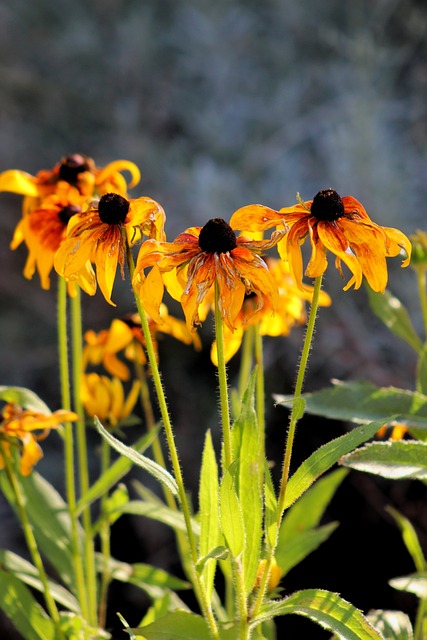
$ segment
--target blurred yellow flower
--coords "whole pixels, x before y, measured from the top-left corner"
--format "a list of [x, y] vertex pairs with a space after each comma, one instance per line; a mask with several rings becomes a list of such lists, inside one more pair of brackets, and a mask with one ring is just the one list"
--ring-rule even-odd
[[[0, 439], [2, 446], [3, 455], [11, 456], [11, 446], [19, 446], [22, 450], [20, 461], [20, 473], [25, 476], [29, 475], [35, 465], [43, 457], [43, 452], [38, 442], [46, 438], [51, 429], [59, 427], [63, 423], [77, 420], [77, 415], [73, 412], [62, 410], [57, 411], [51, 414], [45, 414], [25, 409], [13, 403], [8, 403], [3, 409], [0, 415]], [[0, 469], [4, 468], [5, 464], [4, 457], [0, 453]], [[36, 430], [42, 433], [35, 434]]]
[[395, 441], [403, 439], [408, 430], [407, 426], [402, 424], [396, 424], [390, 429], [388, 425], [384, 425], [378, 430], [376, 434], [378, 438], [382, 439], [386, 438], [389, 432], [389, 440]]
[[303, 263], [301, 246], [309, 236], [311, 247], [311, 256], [304, 274], [313, 279], [324, 273], [327, 267], [326, 251], [330, 251], [336, 256], [335, 265], [342, 275], [341, 262], [345, 263], [353, 275], [343, 290], [347, 290], [352, 286], [360, 288], [364, 274], [373, 291], [384, 292], [388, 278], [386, 258], [397, 256], [403, 249], [407, 255], [401, 266], [408, 266], [411, 254], [411, 244], [408, 238], [397, 229], [379, 226], [370, 219], [361, 203], [351, 196], [340, 197], [337, 192], [331, 189], [319, 191], [314, 199], [306, 202], [300, 201], [296, 204], [276, 211], [260, 205], [250, 205], [235, 212], [230, 222], [235, 228], [252, 231], [264, 230], [275, 226], [288, 228], [288, 232], [278, 246], [281, 257], [288, 260], [291, 272], [298, 286], [302, 289]]
[[[140, 250], [134, 275], [133, 283], [148, 314], [157, 321], [159, 306], [163, 296], [164, 282], [172, 297], [181, 301], [188, 327], [192, 329], [201, 324], [199, 308], [217, 282], [219, 290], [219, 308], [224, 322], [232, 332], [236, 327], [236, 319], [242, 307], [245, 296], [252, 292], [257, 294], [258, 309], [267, 304], [271, 308], [275, 307], [277, 300], [277, 287], [263, 259], [257, 254], [274, 246], [282, 236], [283, 232], [275, 232], [270, 239], [257, 241], [243, 236], [237, 237], [232, 227], [220, 217], [208, 221], [204, 227], [191, 227], [177, 237], [174, 242], [145, 241]], [[144, 270], [148, 267], [154, 267], [145, 278]], [[174, 272], [171, 278], [168, 272]]]
[[[113, 320], [109, 329], [104, 329], [97, 333], [91, 330], [85, 333], [85, 344], [83, 352], [83, 363], [85, 371], [89, 365], [95, 366], [102, 365], [109, 374], [115, 376], [123, 381], [130, 380], [130, 371], [127, 365], [116, 355], [123, 350], [127, 359], [132, 361], [136, 360], [141, 364], [146, 364], [145, 342], [138, 313], [126, 317]], [[193, 344], [196, 349], [201, 349], [200, 339], [197, 334], [190, 332], [184, 321], [170, 315], [164, 303], [160, 307], [160, 317], [162, 321], [160, 325], [148, 318], [149, 327], [153, 340], [154, 348], [157, 354], [157, 339], [159, 333], [168, 334], [184, 343], [189, 345]]]
[[[97, 201], [93, 202], [85, 212], [74, 215], [69, 222], [67, 230], [67, 238], [63, 241], [54, 258], [54, 265], [57, 272], [68, 281], [77, 282], [90, 296], [95, 294], [97, 282], [107, 302], [115, 306], [111, 299], [111, 295], [118, 265], [124, 278], [124, 269], [126, 244], [122, 231], [126, 233], [128, 243], [131, 244], [143, 234], [147, 235], [151, 238], [163, 239], [165, 214], [160, 204], [146, 196], [129, 200], [116, 193], [107, 193]], [[88, 262], [96, 265], [96, 278], [89, 282], [87, 276], [82, 284], [82, 270]]]
[[116, 377], [110, 378], [106, 376], [95, 373], [84, 374], [82, 381], [81, 398], [85, 409], [89, 416], [97, 416], [101, 422], [106, 423], [111, 427], [115, 427], [126, 419], [131, 413], [138, 399], [140, 388], [140, 384], [138, 380], [133, 381], [129, 394], [125, 398], [125, 392], [121, 381]]
[[[269, 578], [268, 591], [270, 594], [277, 587], [280, 581], [282, 572], [281, 568], [279, 567], [275, 558], [273, 557], [272, 559]], [[257, 575], [255, 581], [254, 588], [258, 588], [260, 586], [261, 578], [264, 572], [266, 565], [266, 559], [262, 559], [259, 564]]]
[[[224, 328], [225, 358], [227, 362], [240, 348], [245, 331], [252, 325], [259, 323], [260, 327], [260, 334], [264, 336], [287, 336], [294, 326], [305, 324], [306, 320], [306, 313], [305, 302], [312, 300], [313, 287], [307, 286], [302, 292], [296, 285], [290, 273], [288, 264], [281, 260], [268, 257], [266, 263], [278, 287], [278, 299], [275, 314], [268, 304], [256, 312], [256, 297], [253, 293], [245, 298], [241, 311], [236, 319], [236, 328], [233, 333], [226, 327]], [[329, 295], [321, 290], [319, 300], [320, 306], [328, 306], [332, 303]], [[216, 341], [213, 342], [211, 350], [211, 360], [217, 367], [218, 363], [217, 358]]]

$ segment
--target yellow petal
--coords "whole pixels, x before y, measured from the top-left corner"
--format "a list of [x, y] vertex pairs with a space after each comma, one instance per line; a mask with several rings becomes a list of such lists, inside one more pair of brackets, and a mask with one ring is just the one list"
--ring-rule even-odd
[[17, 170], [8, 170], [0, 174], [0, 191], [3, 191], [15, 193], [26, 196], [38, 197], [39, 191], [36, 183], [36, 179], [31, 175], [25, 172]]

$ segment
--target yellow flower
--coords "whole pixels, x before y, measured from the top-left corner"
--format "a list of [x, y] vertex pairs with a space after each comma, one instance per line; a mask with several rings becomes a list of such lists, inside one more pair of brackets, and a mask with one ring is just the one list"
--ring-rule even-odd
[[130, 391], [126, 398], [122, 382], [116, 377], [111, 378], [95, 373], [84, 374], [82, 381], [81, 394], [81, 399], [89, 416], [97, 416], [101, 422], [110, 424], [109, 426], [114, 427], [125, 420], [131, 413], [137, 401], [140, 389], [140, 384], [138, 380], [133, 381]]
[[[232, 332], [235, 328], [235, 321], [242, 307], [245, 296], [252, 292], [257, 294], [258, 308], [267, 305], [274, 310], [277, 300], [277, 288], [264, 260], [257, 254], [274, 246], [282, 236], [282, 232], [275, 232], [269, 240], [257, 241], [241, 236], [237, 238], [231, 226], [220, 217], [208, 221], [204, 227], [191, 227], [177, 237], [174, 242], [145, 241], [140, 250], [134, 275], [133, 283], [148, 314], [158, 322], [158, 310], [163, 294], [163, 277], [170, 294], [181, 302], [188, 326], [191, 330], [201, 323], [199, 309], [207, 295], [211, 295], [215, 281], [219, 289], [219, 308], [224, 322]], [[149, 267], [154, 267], [146, 278], [143, 270]]]
[[[25, 196], [24, 207], [24, 213], [39, 206], [39, 199], [56, 192], [59, 184], [64, 182], [75, 187], [81, 195], [92, 197], [96, 195], [100, 196], [106, 193], [113, 191], [125, 196], [128, 188], [135, 186], [140, 181], [140, 173], [138, 167], [132, 162], [125, 160], [120, 160], [112, 162], [103, 168], [97, 167], [92, 159], [82, 154], [71, 154], [64, 157], [50, 170], [41, 170], [34, 176], [26, 172], [18, 170], [8, 170], [0, 174], [0, 190], [19, 194]], [[127, 170], [132, 177], [129, 186], [121, 173]]]
[[[132, 361], [136, 360], [141, 364], [146, 364], [145, 347], [145, 342], [138, 314], [133, 315], [119, 319], [114, 319], [109, 328], [96, 333], [91, 330], [85, 333], [85, 345], [83, 353], [84, 370], [88, 365], [97, 366], [102, 364], [108, 373], [124, 381], [129, 380], [130, 376], [129, 368], [116, 356], [119, 352], [124, 351], [126, 358]], [[169, 315], [166, 305], [162, 304], [160, 308], [161, 325], [157, 324], [150, 317], [148, 320], [155, 350], [157, 353], [157, 341], [158, 333], [168, 334], [188, 345], [193, 344], [197, 350], [201, 348], [200, 340], [197, 335], [189, 331], [185, 323], [181, 320]]]
[[[277, 564], [277, 560], [273, 557], [271, 564], [269, 580], [268, 589], [269, 594], [274, 591], [278, 585], [280, 581], [282, 572], [281, 568]], [[255, 581], [254, 588], [258, 588], [261, 582], [261, 578], [264, 572], [267, 563], [266, 559], [262, 559], [259, 564], [257, 575]]]
[[[77, 420], [77, 415], [71, 411], [59, 410], [49, 415], [25, 409], [12, 403], [7, 403], [0, 415], [0, 438], [3, 454], [9, 456], [11, 452], [11, 446], [22, 446], [22, 452], [20, 460], [20, 473], [25, 476], [29, 475], [35, 465], [42, 457], [43, 453], [38, 441], [45, 439], [52, 428], [57, 428], [61, 423]], [[0, 469], [4, 468], [5, 464], [4, 457], [0, 453]], [[35, 435], [34, 431], [42, 431]]]
[[50, 273], [53, 267], [55, 253], [66, 237], [67, 226], [69, 219], [77, 213], [81, 213], [86, 198], [79, 193], [77, 189], [65, 182], [58, 183], [57, 191], [41, 200], [40, 205], [23, 216], [18, 224], [10, 247], [15, 250], [24, 240], [29, 252], [24, 271], [24, 277], [31, 279], [36, 269], [39, 273], [42, 289], [50, 289]]
[[[389, 439], [393, 441], [402, 440], [404, 437], [408, 430], [407, 426], [401, 424], [397, 424], [392, 427], [390, 432]], [[376, 433], [377, 437], [381, 439], [386, 438], [388, 433], [389, 429], [388, 425], [383, 425]]]
[[319, 192], [312, 201], [300, 202], [290, 207], [282, 208], [279, 212], [260, 205], [250, 205], [235, 212], [230, 222], [234, 228], [252, 230], [263, 230], [276, 226], [290, 229], [278, 247], [281, 256], [289, 261], [291, 272], [298, 286], [302, 289], [303, 263], [301, 246], [309, 236], [311, 247], [311, 257], [304, 274], [314, 279], [324, 273], [327, 267], [326, 251], [330, 251], [336, 256], [335, 265], [342, 275], [341, 262], [345, 263], [353, 275], [344, 288], [345, 291], [352, 286], [357, 289], [361, 286], [363, 274], [374, 291], [384, 292], [388, 278], [386, 258], [397, 256], [403, 248], [407, 255], [401, 266], [406, 267], [410, 263], [411, 247], [409, 239], [397, 229], [379, 226], [370, 219], [361, 203], [351, 196], [340, 197], [333, 189], [327, 189]]
[[[272, 314], [272, 308], [266, 305], [256, 313], [256, 297], [253, 293], [245, 298], [241, 311], [236, 319], [236, 330], [232, 333], [226, 326], [224, 330], [225, 358], [227, 362], [240, 348], [245, 331], [251, 326], [260, 323], [260, 334], [264, 336], [287, 336], [293, 327], [304, 324], [306, 320], [306, 313], [305, 302], [312, 300], [313, 287], [307, 286], [303, 292], [297, 287], [290, 273], [288, 264], [284, 261], [268, 257], [266, 263], [278, 287], [278, 298], [276, 312]], [[320, 306], [328, 306], [332, 303], [329, 295], [321, 290], [319, 300]], [[213, 342], [211, 350], [211, 360], [217, 366], [217, 358], [216, 341]]]
[[[68, 281], [75, 281], [84, 288], [87, 293], [94, 296], [96, 289], [96, 280], [107, 302], [115, 306], [111, 299], [112, 290], [118, 265], [120, 265], [121, 274], [123, 279], [126, 245], [122, 231], [126, 232], [128, 244], [131, 244], [143, 234], [162, 239], [165, 216], [162, 206], [147, 196], [129, 200], [116, 193], [107, 193], [101, 197], [99, 201], [93, 202], [87, 211], [76, 215], [70, 219], [67, 230], [67, 238], [61, 245], [55, 256], [54, 265], [57, 272]], [[96, 278], [91, 283], [85, 280], [86, 289], [81, 280], [82, 269], [89, 261], [96, 265]]]

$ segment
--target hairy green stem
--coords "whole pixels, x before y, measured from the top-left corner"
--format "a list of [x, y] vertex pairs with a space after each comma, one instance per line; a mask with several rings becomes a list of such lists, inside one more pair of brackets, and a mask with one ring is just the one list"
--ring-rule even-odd
[[223, 446], [224, 472], [229, 468], [233, 460], [231, 441], [231, 429], [230, 416], [229, 395], [225, 357], [224, 340], [224, 333], [223, 320], [219, 304], [219, 287], [217, 282], [215, 282], [215, 331], [217, 351], [218, 369], [218, 377], [220, 397], [220, 405], [222, 425]]
[[[106, 514], [106, 507], [109, 496], [108, 491], [101, 497], [101, 514], [102, 522], [100, 528], [100, 535], [102, 562], [102, 569], [99, 593], [98, 622], [100, 627], [105, 628], [106, 623], [108, 590], [111, 579], [111, 572], [109, 567], [109, 563], [111, 556], [111, 536], [110, 523]], [[101, 476], [108, 470], [111, 458], [111, 449], [109, 443], [104, 439], [102, 439], [101, 448]]]
[[[66, 494], [71, 526], [71, 540], [72, 558], [74, 570], [77, 596], [84, 618], [88, 618], [88, 605], [86, 588], [78, 530], [78, 519], [76, 515], [76, 497], [74, 471], [74, 436], [72, 423], [68, 422], [64, 424], [65, 485]], [[60, 380], [62, 408], [70, 412], [71, 409], [70, 384], [68, 354], [67, 315], [67, 282], [62, 278], [58, 276], [58, 312], [57, 316], [58, 326], [58, 337]]]
[[[151, 369], [153, 382], [156, 393], [172, 466], [178, 489], [180, 503], [185, 523], [191, 560], [191, 578], [201, 609], [209, 627], [212, 638], [219, 638], [219, 633], [213, 613], [211, 604], [208, 600], [205, 587], [201, 578], [196, 569], [198, 554], [195, 536], [192, 528], [190, 508], [184, 484], [178, 453], [176, 447], [173, 431], [165, 394], [161, 378], [147, 316], [139, 298], [135, 292], [135, 300], [140, 318], [146, 345], [146, 349]], [[125, 242], [128, 266], [131, 279], [133, 279], [135, 266], [131, 250], [124, 229], [122, 237]]]
[[421, 307], [424, 324], [424, 328], [425, 336], [427, 336], [427, 302], [426, 279], [426, 270], [423, 268], [416, 268], [417, 278], [418, 290]]
[[13, 462], [10, 458], [10, 452], [6, 451], [0, 440], [0, 453], [4, 462], [6, 472], [15, 500], [15, 502], [29, 552], [36, 568], [43, 588], [42, 590], [47, 610], [55, 627], [58, 640], [65, 640], [65, 636], [61, 628], [59, 613], [54, 599], [50, 591], [48, 579], [28, 515], [25, 506], [25, 498], [14, 467]]
[[[74, 409], [78, 416], [77, 427], [77, 441], [78, 471], [80, 483], [80, 496], [85, 495], [89, 488], [89, 474], [86, 429], [84, 409], [81, 398], [81, 388], [83, 369], [82, 345], [83, 341], [82, 332], [81, 301], [80, 290], [77, 286], [77, 294], [71, 300], [72, 361], [73, 369], [73, 393]], [[88, 620], [93, 626], [97, 626], [97, 588], [94, 543], [90, 507], [88, 506], [82, 513], [82, 522], [85, 534], [83, 547], [88, 599]]]

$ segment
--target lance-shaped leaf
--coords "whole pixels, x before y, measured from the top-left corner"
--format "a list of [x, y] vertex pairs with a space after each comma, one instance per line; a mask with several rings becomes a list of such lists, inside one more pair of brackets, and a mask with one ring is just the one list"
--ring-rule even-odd
[[403, 540], [407, 549], [411, 556], [417, 571], [423, 572], [426, 568], [426, 562], [420, 542], [416, 531], [409, 519], [404, 516], [395, 509], [391, 507], [386, 507], [387, 511], [391, 514], [397, 523], [401, 531]]
[[51, 412], [49, 408], [32, 390], [22, 387], [0, 386], [0, 399], [6, 402], [11, 402], [26, 409], [46, 414], [50, 414]]
[[160, 482], [174, 495], [178, 495], [178, 488], [175, 480], [171, 474], [165, 469], [154, 461], [121, 442], [105, 429], [97, 417], [95, 416], [94, 421], [96, 428], [105, 440], [109, 443], [111, 447], [130, 460], [136, 465], [142, 468], [154, 477]]
[[237, 558], [242, 553], [245, 543], [245, 534], [244, 523], [241, 506], [235, 489], [234, 478], [232, 473], [235, 469], [235, 464], [234, 462], [224, 475], [220, 488], [220, 517], [221, 527], [227, 546], [230, 551], [233, 558]]
[[311, 589], [296, 592], [287, 598], [280, 601], [273, 601], [267, 604], [262, 613], [255, 622], [261, 622], [265, 619], [269, 619], [288, 614], [297, 614], [308, 618], [322, 627], [332, 632], [341, 640], [384, 640], [381, 636], [368, 621], [361, 611], [335, 593], [317, 589]]
[[383, 636], [387, 640], [413, 640], [413, 628], [409, 617], [404, 613], [400, 611], [386, 610], [375, 610], [368, 613], [367, 618], [372, 624]]
[[16, 628], [26, 640], [55, 640], [56, 634], [54, 625], [43, 609], [33, 596], [30, 591], [17, 577], [0, 569], [0, 607], [6, 615], [13, 623]]
[[138, 640], [173, 640], [203, 640], [212, 640], [207, 623], [201, 616], [183, 611], [175, 611], [154, 621], [153, 623], [146, 626], [133, 629], [132, 630]]
[[[307, 393], [303, 395], [306, 402], [306, 412], [339, 420], [363, 423], [374, 421], [380, 421], [384, 424], [403, 423], [408, 426], [427, 430], [427, 396], [417, 391], [388, 387], [380, 388], [366, 381], [344, 382], [333, 380], [333, 386], [313, 393]], [[291, 407], [293, 400], [293, 396], [274, 395], [277, 404]]]
[[427, 443], [416, 441], [387, 441], [385, 442], [372, 442], [344, 456], [339, 463], [343, 465], [361, 471], [368, 472], [389, 479], [414, 479], [425, 480], [427, 476]]
[[391, 579], [389, 582], [390, 586], [396, 589], [414, 594], [423, 600], [427, 600], [427, 572], [418, 572], [410, 575]]
[[290, 506], [294, 502], [310, 487], [317, 478], [333, 466], [340, 458], [371, 438], [378, 430], [382, 425], [382, 423], [375, 422], [370, 424], [357, 427], [353, 429], [348, 433], [335, 439], [316, 450], [310, 457], [305, 460], [289, 480], [286, 492], [285, 508]]
[[206, 434], [201, 467], [199, 494], [199, 519], [200, 523], [199, 554], [200, 558], [207, 559], [200, 565], [204, 579], [209, 601], [212, 597], [214, 579], [218, 555], [211, 551], [218, 548], [222, 540], [219, 524], [219, 494], [218, 467], [212, 441], [210, 430]]

